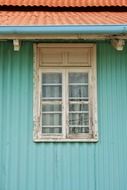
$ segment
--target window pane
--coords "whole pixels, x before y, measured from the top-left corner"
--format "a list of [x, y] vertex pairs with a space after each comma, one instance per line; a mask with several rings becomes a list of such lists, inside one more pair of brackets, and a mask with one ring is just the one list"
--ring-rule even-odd
[[70, 102], [69, 107], [69, 111], [88, 111], [88, 104], [79, 104], [81, 103], [75, 104], [71, 104]]
[[54, 104], [49, 104], [47, 105], [42, 105], [42, 112], [46, 112], [51, 111], [49, 112], [53, 111], [51, 112], [56, 111], [61, 111], [62, 109], [62, 105], [57, 104], [53, 105]]
[[69, 73], [69, 83], [88, 83], [88, 73]]
[[78, 125], [76, 126], [81, 125], [88, 125], [89, 123], [88, 113], [69, 113], [69, 126], [74, 125]]
[[62, 74], [60, 73], [43, 73], [42, 76], [42, 84], [53, 84], [62, 83]]
[[62, 133], [62, 127], [53, 127], [55, 128], [47, 127], [43, 127], [42, 129], [42, 133], [50, 133], [48, 134], [57, 133]]
[[88, 86], [83, 85], [79, 86], [77, 85], [73, 85], [75, 86], [69, 86], [69, 97], [76, 97], [79, 98], [77, 97], [85, 98], [83, 97], [88, 97]]
[[42, 113], [42, 127], [47, 125], [48, 127], [48, 125], [51, 126], [62, 125], [62, 115], [60, 112], [59, 114], [55, 113]]
[[70, 127], [69, 130], [70, 135], [71, 134], [84, 133], [89, 133], [89, 127]]
[[48, 98], [52, 97], [57, 98], [58, 97], [62, 97], [62, 86], [42, 86], [42, 97], [46, 98], [50, 97]]

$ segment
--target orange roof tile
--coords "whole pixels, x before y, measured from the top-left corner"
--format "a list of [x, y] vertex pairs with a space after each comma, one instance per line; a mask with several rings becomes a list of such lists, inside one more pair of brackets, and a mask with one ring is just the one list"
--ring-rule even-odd
[[82, 24], [80, 25], [91, 24], [127, 24], [127, 12], [38, 12], [35, 11], [31, 12], [26, 12], [10, 11], [12, 12], [6, 11], [0, 11], [0, 25], [29, 25], [54, 25], [75, 25]]
[[95, 6], [97, 7], [101, 6], [99, 7], [109, 6], [107, 7], [114, 6], [127, 6], [127, 0], [0, 0], [0, 6], [5, 6], [3, 5], [10, 6], [41, 6], [45, 7], [43, 6], [54, 7], [91, 7]]

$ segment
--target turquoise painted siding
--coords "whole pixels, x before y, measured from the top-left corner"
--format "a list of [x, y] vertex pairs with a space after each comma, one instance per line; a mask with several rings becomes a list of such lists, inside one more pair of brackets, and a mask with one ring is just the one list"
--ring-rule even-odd
[[32, 104], [33, 88], [32, 84], [33, 72], [33, 50], [32, 43], [28, 42], [23, 42], [20, 52], [14, 52], [13, 49], [12, 43], [4, 42], [0, 42], [0, 190], [127, 190], [126, 179], [127, 181], [127, 95], [127, 46], [123, 52], [118, 52], [111, 47], [110, 42], [97, 42], [97, 65], [98, 87], [98, 110], [99, 132], [99, 143], [36, 143], [32, 142], [32, 132], [33, 128], [32, 115]]

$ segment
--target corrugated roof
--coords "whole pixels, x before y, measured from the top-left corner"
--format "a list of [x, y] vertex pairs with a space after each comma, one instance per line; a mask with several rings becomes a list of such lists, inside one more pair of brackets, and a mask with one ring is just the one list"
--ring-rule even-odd
[[44, 25], [75, 25], [79, 24], [83, 25], [88, 24], [127, 24], [127, 12], [43, 12], [37, 11], [27, 12], [19, 11], [21, 12], [16, 11], [12, 12], [14, 11], [9, 12], [7, 11], [0, 11], [0, 25]]
[[41, 6], [46, 7], [44, 6], [53, 7], [94, 7], [92, 6], [100, 7], [109, 6], [107, 7], [114, 6], [127, 6], [127, 0], [0, 0], [0, 6], [31, 6]]

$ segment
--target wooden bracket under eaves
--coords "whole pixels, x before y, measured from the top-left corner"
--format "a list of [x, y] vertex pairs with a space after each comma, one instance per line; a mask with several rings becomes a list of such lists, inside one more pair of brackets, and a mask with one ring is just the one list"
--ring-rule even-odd
[[13, 41], [14, 51], [19, 51], [20, 49], [21, 42], [17, 39], [14, 39]]
[[113, 39], [111, 42], [112, 46], [118, 51], [122, 51], [124, 47], [125, 43], [126, 42], [122, 39]]

